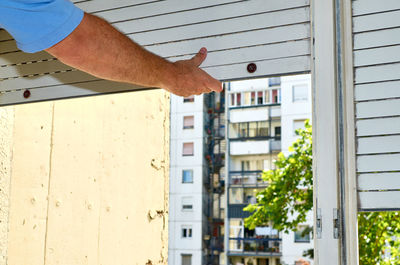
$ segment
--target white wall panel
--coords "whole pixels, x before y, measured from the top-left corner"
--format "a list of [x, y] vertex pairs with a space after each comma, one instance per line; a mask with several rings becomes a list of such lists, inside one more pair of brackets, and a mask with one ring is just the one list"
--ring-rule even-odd
[[400, 45], [400, 2], [396, 0], [377, 1], [369, 0], [353, 0], [354, 68], [357, 148], [357, 162], [359, 201], [359, 210], [386, 210], [400, 209]]
[[[174, 0], [165, 1], [147, 0], [124, 0], [120, 1], [98, 0], [84, 1], [73, 1], [85, 11], [96, 14], [106, 19], [131, 38], [151, 51], [173, 61], [192, 57], [201, 47], [206, 46], [209, 51], [208, 58], [201, 67], [219, 80], [235, 79], [283, 74], [301, 73], [310, 71], [310, 19], [309, 0], [271, 0], [266, 5], [264, 0], [239, 0], [235, 1], [221, 0], [190, 1]], [[18, 50], [15, 43], [4, 30], [0, 30], [0, 93], [0, 104], [8, 104], [78, 96], [89, 95], [138, 89], [138, 87], [107, 82], [101, 82], [96, 78], [73, 69], [59, 62], [46, 53], [26, 54]], [[251, 62], [257, 63], [257, 71], [251, 74], [247, 72], [247, 65]], [[28, 99], [21, 97], [24, 89], [30, 89], [31, 95]], [[99, 84], [95, 89], [93, 84]], [[84, 83], [91, 82], [90, 86]]]

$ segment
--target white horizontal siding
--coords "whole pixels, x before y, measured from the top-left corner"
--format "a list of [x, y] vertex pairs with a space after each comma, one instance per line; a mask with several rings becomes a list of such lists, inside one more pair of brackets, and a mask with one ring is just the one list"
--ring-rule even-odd
[[394, 28], [392, 29], [386, 29], [377, 31], [373, 31], [355, 34], [354, 37], [354, 50], [386, 46], [393, 45], [398, 45], [400, 42], [400, 28]]
[[380, 118], [372, 119], [358, 120], [356, 123], [357, 132], [357, 136], [361, 137], [364, 136], [375, 136], [382, 135], [399, 134], [400, 132], [400, 117], [389, 117], [385, 118]]
[[[189, 58], [205, 45], [209, 51], [208, 58], [201, 67], [219, 80], [227, 80], [254, 77], [308, 72], [310, 68], [310, 22], [309, 0], [273, 0], [266, 5], [264, 0], [239, 0], [235, 1], [221, 0], [188, 1], [176, 0], [163, 1], [127, 0], [116, 1], [104, 0], [76, 1], [78, 6], [88, 12], [102, 16], [131, 38], [151, 51], [172, 61]], [[92, 82], [98, 79], [89, 75], [76, 71], [54, 59], [46, 53], [26, 54], [18, 51], [15, 43], [5, 31], [0, 31], [0, 64], [2, 71], [0, 78], [0, 91], [4, 92], [0, 101], [6, 104], [10, 100], [20, 96], [20, 90], [29, 89], [37, 90], [36, 96], [26, 100], [38, 99], [42, 92], [57, 87], [51, 95], [59, 97], [82, 95], [85, 88], [84, 82]], [[257, 71], [253, 74], [248, 73], [246, 67], [249, 62], [257, 63]], [[106, 90], [110, 92], [119, 91], [121, 85], [115, 85]], [[79, 84], [78, 89], [69, 89], [75, 84]], [[88, 90], [86, 94], [94, 94], [93, 90]], [[99, 89], [103, 94], [105, 89]]]
[[359, 198], [359, 209], [364, 211], [368, 211], [372, 210], [374, 211], [389, 210], [399, 210], [400, 192], [398, 191], [372, 191], [368, 192], [358, 192]]
[[368, 155], [364, 155], [358, 156], [358, 160], [357, 162], [358, 168], [358, 172], [360, 173], [371, 172], [375, 172], [375, 173], [379, 172], [400, 171], [400, 153], [395, 153], [397, 154], [390, 154]]
[[373, 0], [353, 0], [354, 66], [356, 125], [357, 145], [357, 161], [359, 206], [359, 210], [387, 210], [400, 209], [400, 44], [400, 1], [394, 0], [377, 1]]
[[[91, 95], [96, 95], [108, 93], [115, 91], [122, 92], [126, 92], [140, 89], [140, 87], [122, 83], [117, 83], [104, 80], [92, 80], [94, 81], [77, 83], [71, 85], [45, 86], [31, 90], [31, 95], [27, 100], [23, 96], [24, 90], [5, 93], [0, 96], [0, 105], [5, 105], [22, 103], [39, 101], [46, 100], [59, 99], [71, 97], [77, 97]], [[68, 90], [68, 94], [64, 93]]]
[[394, 10], [396, 9], [400, 9], [400, 1], [396, 0], [386, 0], [382, 1], [372, 0], [357, 0], [355, 1], [353, 0], [353, 16], [357, 16], [375, 13]]
[[358, 190], [364, 191], [375, 190], [387, 190], [400, 189], [400, 172], [397, 172], [393, 173], [380, 173], [360, 174], [358, 177]]
[[358, 143], [358, 148], [357, 153], [360, 154], [364, 154], [385, 153], [400, 152], [400, 135], [393, 135], [389, 136], [383, 136], [373, 137], [359, 138]]
[[377, 13], [353, 18], [353, 32], [356, 33], [366, 31], [371, 31], [396, 27], [400, 27], [400, 22], [398, 18], [400, 14], [400, 10], [391, 11], [382, 13]]
[[388, 82], [383, 82], [366, 84], [356, 85], [355, 88], [355, 97], [357, 101], [370, 100], [393, 98], [400, 97], [400, 81], [390, 81]]
[[357, 118], [373, 118], [386, 117], [391, 116], [400, 115], [400, 99], [388, 99], [386, 100], [370, 101], [357, 103], [356, 106], [356, 114]]

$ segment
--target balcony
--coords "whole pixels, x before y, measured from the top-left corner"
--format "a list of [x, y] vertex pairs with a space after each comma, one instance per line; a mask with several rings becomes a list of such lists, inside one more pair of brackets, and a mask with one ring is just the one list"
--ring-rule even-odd
[[239, 218], [243, 219], [248, 217], [252, 214], [249, 212], [243, 211], [243, 209], [249, 204], [229, 204], [228, 209], [228, 218]]
[[269, 184], [262, 179], [262, 175], [263, 171], [261, 170], [255, 170], [253, 171], [230, 171], [229, 174], [229, 184], [230, 186], [255, 187], [264, 187], [268, 185]]
[[231, 139], [230, 142], [230, 155], [245, 155], [264, 154], [268, 154], [274, 151], [281, 151], [281, 142], [280, 137], [272, 137], [266, 136], [268, 137], [251, 137]]
[[230, 154], [233, 155], [247, 155], [262, 154], [266, 154], [270, 153], [270, 148], [269, 141], [267, 140], [263, 140], [259, 141], [231, 141], [230, 144]]
[[274, 256], [282, 256], [281, 248], [282, 250], [282, 240], [279, 235], [275, 235], [271, 237], [255, 238], [229, 238], [229, 247], [228, 256], [263, 256], [267, 257]]

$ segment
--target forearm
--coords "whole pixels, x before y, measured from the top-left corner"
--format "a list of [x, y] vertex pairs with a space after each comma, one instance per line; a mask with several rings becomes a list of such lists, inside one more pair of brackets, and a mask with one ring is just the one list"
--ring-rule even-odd
[[149, 52], [118, 31], [105, 21], [93, 15], [86, 14], [78, 27], [66, 38], [46, 51], [56, 57], [61, 61], [73, 67], [104, 79], [135, 84], [150, 87], [160, 87], [181, 96], [198, 95], [202, 93], [213, 91], [222, 92], [222, 83], [216, 80], [199, 68], [200, 64], [206, 59], [207, 51], [204, 47], [191, 59], [172, 63], [160, 57]]
[[147, 51], [111, 26], [103, 20], [95, 16], [85, 14], [82, 22], [74, 32], [60, 43], [48, 49], [48, 52], [70, 66], [104, 79], [153, 87], [171, 87], [175, 81], [175, 66], [171, 63]]

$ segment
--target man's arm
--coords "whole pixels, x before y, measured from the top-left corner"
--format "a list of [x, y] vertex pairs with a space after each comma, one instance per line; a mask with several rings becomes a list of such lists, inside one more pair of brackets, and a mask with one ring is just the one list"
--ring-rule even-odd
[[146, 50], [115, 29], [105, 21], [93, 15], [85, 14], [83, 19], [79, 26], [66, 38], [52, 47], [45, 50], [64, 63], [78, 69], [104, 79], [135, 84], [150, 87], [160, 87], [180, 96], [186, 96], [213, 91], [220, 92], [223, 85], [198, 67], [205, 60], [208, 51], [203, 47], [196, 56], [189, 60], [185, 60], [172, 63]]

